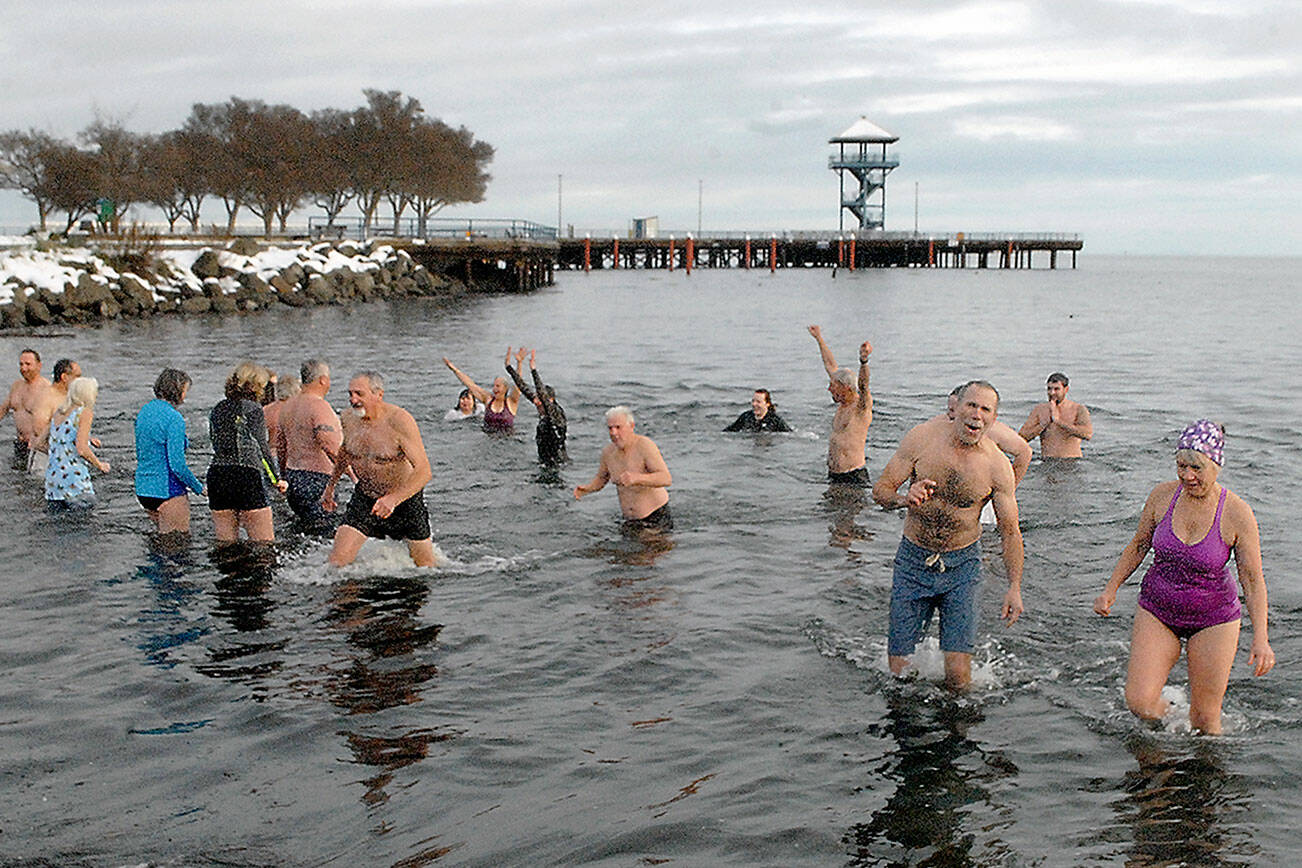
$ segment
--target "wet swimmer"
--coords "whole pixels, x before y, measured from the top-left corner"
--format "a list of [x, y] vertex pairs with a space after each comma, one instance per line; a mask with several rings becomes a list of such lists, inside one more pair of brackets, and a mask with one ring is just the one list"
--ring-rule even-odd
[[298, 393], [284, 401], [279, 418], [279, 424], [273, 444], [282, 473], [287, 483], [287, 502], [303, 528], [310, 533], [333, 532], [332, 517], [321, 507], [321, 497], [329, 480], [342, 440], [341, 424], [338, 416], [325, 398], [332, 386], [328, 364], [316, 359], [310, 359], [303, 362], [300, 368], [301, 387]]
[[[443, 362], [459, 380], [484, 407], [482, 419], [485, 432], [511, 432], [513, 428], [521, 394], [518, 389], [508, 389], [507, 378], [499, 376], [494, 379], [491, 393], [479, 386], [451, 362], [447, 357], [443, 357]], [[524, 357], [524, 352], [522, 347], [516, 355], [516, 369], [518, 373]], [[508, 367], [513, 353], [508, 346], [505, 363]]]
[[433, 475], [417, 423], [407, 410], [384, 401], [383, 377], [374, 371], [357, 374], [347, 385], [351, 412], [343, 416], [343, 440], [335, 465], [322, 497], [322, 507], [329, 512], [336, 510], [335, 487], [344, 472], [350, 470], [356, 475], [355, 487], [336, 535], [329, 562], [333, 567], [351, 564], [368, 538], [390, 538], [406, 541], [411, 558], [417, 567], [436, 565], [431, 530], [423, 490]]
[[[987, 434], [997, 417], [998, 393], [988, 382], [974, 381], [960, 392], [954, 418], [942, 426], [931, 420], [914, 427], [905, 436], [873, 487], [873, 499], [887, 509], [906, 508], [902, 538], [895, 558], [888, 632], [888, 656], [891, 673], [903, 674], [934, 613], [939, 612], [940, 647], [944, 654], [945, 682], [953, 689], [965, 689], [971, 681], [971, 659], [975, 644], [980, 567], [981, 507], [988, 498], [993, 502], [1009, 584], [1000, 613], [1010, 626], [1023, 614], [1021, 587], [1024, 553], [1018, 521], [1014, 474], [1010, 463]], [[898, 491], [906, 482], [909, 486], [903, 495]]]
[[470, 389], [466, 388], [460, 392], [455, 406], [447, 411], [444, 416], [444, 421], [463, 421], [473, 419], [482, 419], [483, 411], [482, 405], [477, 401]]
[[667, 488], [672, 484], [671, 474], [656, 444], [647, 436], [636, 434], [632, 411], [627, 406], [617, 406], [608, 410], [605, 415], [610, 444], [603, 449], [597, 474], [588, 484], [575, 486], [574, 495], [576, 500], [600, 490], [610, 481], [615, 484], [626, 531], [635, 533], [646, 530], [660, 531], [672, 529], [673, 524], [669, 509]]
[[[267, 396], [264, 396], [263, 407], [264, 419], [267, 429], [269, 441], [274, 448], [279, 436], [280, 417], [286, 402], [301, 391], [301, 381], [299, 377], [288, 374], [282, 374], [277, 376], [267, 389]], [[274, 400], [267, 401], [266, 397], [274, 395]]]
[[818, 343], [821, 358], [829, 379], [828, 389], [836, 405], [828, 447], [828, 482], [835, 484], [867, 486], [870, 482], [866, 467], [865, 452], [867, 432], [872, 420], [872, 398], [869, 388], [869, 371], [868, 360], [873, 348], [867, 340], [861, 344], [858, 353], [859, 365], [857, 374], [845, 368], [838, 368], [834, 356], [824, 340], [819, 325], [809, 325], [808, 330]]
[[1093, 428], [1088, 409], [1083, 404], [1067, 398], [1069, 387], [1068, 377], [1059, 371], [1049, 375], [1046, 383], [1047, 401], [1036, 406], [1020, 430], [1020, 436], [1028, 442], [1040, 437], [1041, 458], [1082, 458], [1082, 442], [1092, 438]]
[[207, 476], [209, 503], [217, 544], [236, 543], [241, 527], [251, 542], [274, 542], [273, 518], [263, 479], [283, 494], [288, 486], [274, 471], [262, 403], [271, 381], [271, 372], [262, 366], [246, 361], [239, 364], [227, 379], [224, 388], [225, 398], [214, 407], [209, 416], [213, 458]]
[[185, 401], [192, 380], [184, 371], [166, 367], [159, 375], [153, 387], [155, 399], [144, 406], [136, 416], [134, 427], [136, 461], [135, 488], [138, 499], [160, 534], [189, 533], [190, 515], [187, 490], [203, 495], [204, 487], [186, 463], [185, 455], [188, 445], [185, 420], [177, 408]]
[[48, 427], [50, 417], [61, 398], [51, 394], [51, 382], [41, 374], [42, 363], [39, 353], [35, 349], [27, 348], [20, 352], [18, 360], [19, 377], [12, 385], [7, 398], [0, 408], [0, 418], [13, 411], [16, 431], [13, 447], [13, 465], [15, 469], [34, 471], [34, 464], [44, 472], [44, 462], [32, 456], [32, 452]]
[[1276, 661], [1268, 640], [1267, 592], [1263, 574], [1258, 526], [1251, 507], [1217, 482], [1223, 461], [1224, 433], [1220, 425], [1201, 419], [1185, 428], [1177, 441], [1175, 455], [1177, 479], [1156, 485], [1142, 510], [1136, 534], [1124, 548], [1106, 586], [1093, 603], [1095, 612], [1108, 617], [1119, 589], [1153, 549], [1154, 560], [1142, 580], [1133, 626], [1125, 689], [1127, 708], [1142, 719], [1158, 720], [1167, 712], [1168, 702], [1160, 695], [1183, 644], [1189, 672], [1190, 726], [1206, 734], [1220, 734], [1222, 704], [1237, 648], [1241, 622], [1241, 605], [1227, 566], [1232, 551], [1253, 631], [1249, 663], [1257, 677], [1268, 673]]
[[738, 418], [724, 429], [725, 432], [791, 432], [792, 430], [778, 414], [768, 389], [755, 389], [751, 401], [751, 409], [740, 414]]
[[101, 473], [108, 473], [111, 468], [109, 462], [101, 461], [94, 452], [90, 435], [94, 408], [98, 392], [98, 383], [94, 378], [80, 377], [69, 384], [66, 397], [53, 416], [48, 439], [50, 457], [45, 479], [45, 495], [48, 505], [54, 509], [83, 509], [92, 507], [96, 501], [90, 471], [91, 466]]
[[[536, 368], [536, 350], [528, 350], [531, 377], [535, 386], [532, 391], [517, 369], [513, 369], [508, 361], [505, 366], [507, 372], [513, 379], [517, 388], [537, 409], [539, 416], [535, 436], [539, 460], [545, 466], [553, 467], [568, 461], [565, 445], [567, 433], [567, 421], [565, 412], [558, 402], [553, 388], [543, 382]], [[511, 351], [508, 347], [508, 360]]]

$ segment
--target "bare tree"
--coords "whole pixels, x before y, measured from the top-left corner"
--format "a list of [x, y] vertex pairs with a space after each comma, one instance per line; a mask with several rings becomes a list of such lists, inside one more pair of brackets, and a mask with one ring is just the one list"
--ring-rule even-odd
[[450, 204], [482, 201], [491, 177], [484, 169], [494, 156], [494, 149], [486, 143], [477, 141], [465, 126], [455, 130], [436, 120], [422, 124], [415, 139], [414, 150], [421, 170], [414, 176], [411, 190], [419, 220], [418, 234], [425, 235], [429, 218]]
[[95, 214], [102, 185], [100, 175], [102, 164], [97, 155], [65, 142], [54, 141], [41, 151], [41, 159], [45, 167], [49, 200], [54, 210], [63, 211], [68, 215], [64, 232], [70, 231], [77, 221], [83, 217]]
[[116, 233], [120, 231], [121, 219], [132, 204], [145, 200], [144, 181], [141, 164], [143, 137], [126, 129], [121, 121], [98, 118], [82, 132], [79, 137], [95, 154], [99, 162], [97, 202], [107, 206], [107, 210], [100, 209], [100, 218], [106, 229]]
[[0, 188], [17, 190], [37, 205], [40, 231], [46, 233], [48, 216], [54, 208], [50, 195], [46, 167], [42, 155], [55, 145], [55, 139], [46, 133], [31, 129], [27, 131], [15, 130], [0, 133]]
[[[355, 121], [353, 127], [357, 160], [353, 166], [353, 190], [363, 215], [363, 235], [368, 234], [380, 201], [391, 194], [400, 205], [402, 196], [395, 192], [401, 189], [404, 161], [402, 151], [410, 145], [412, 132], [420, 121], [423, 110], [419, 102], [396, 91], [384, 92], [368, 89], [363, 91], [368, 104], [354, 112]], [[395, 225], [401, 212], [397, 210]]]
[[352, 134], [353, 113], [335, 109], [316, 111], [311, 117], [313, 132], [306, 155], [309, 195], [315, 205], [325, 211], [327, 218], [327, 227], [332, 227], [338, 216], [354, 199], [354, 193], [350, 187], [351, 167], [358, 158], [353, 149], [356, 138]]
[[227, 214], [227, 234], [234, 234], [236, 218], [247, 197], [247, 181], [235, 152], [234, 141], [234, 129], [238, 123], [239, 104], [243, 102], [233, 97], [227, 104], [193, 104], [191, 113], [182, 130], [198, 140], [207, 140], [213, 146], [203, 152], [200, 162], [207, 192], [221, 199]]

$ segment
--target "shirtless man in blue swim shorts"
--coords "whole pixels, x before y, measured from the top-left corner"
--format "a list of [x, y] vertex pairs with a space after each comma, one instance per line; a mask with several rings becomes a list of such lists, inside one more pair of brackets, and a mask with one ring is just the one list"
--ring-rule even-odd
[[[967, 687], [971, 679], [971, 658], [975, 643], [980, 565], [981, 508], [987, 500], [993, 501], [1009, 583], [1000, 614], [1011, 626], [1024, 611], [1020, 591], [1024, 554], [1014, 491], [1013, 467], [987, 434], [996, 419], [999, 393], [985, 381], [973, 381], [961, 391], [952, 422], [944, 427], [925, 422], [908, 432], [873, 487], [873, 499], [887, 509], [907, 508], [903, 536], [896, 555], [891, 600], [888, 646], [891, 673], [902, 674], [936, 610], [940, 613], [940, 646], [944, 654], [946, 684], [957, 690]], [[911, 483], [905, 494], [897, 492], [904, 483]]]

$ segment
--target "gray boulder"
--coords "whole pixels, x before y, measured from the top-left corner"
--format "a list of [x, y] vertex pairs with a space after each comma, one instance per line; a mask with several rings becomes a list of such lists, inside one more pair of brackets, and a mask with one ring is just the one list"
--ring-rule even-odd
[[191, 266], [191, 270], [194, 275], [202, 279], [219, 277], [221, 273], [221, 264], [218, 254], [210, 249], [205, 249]]

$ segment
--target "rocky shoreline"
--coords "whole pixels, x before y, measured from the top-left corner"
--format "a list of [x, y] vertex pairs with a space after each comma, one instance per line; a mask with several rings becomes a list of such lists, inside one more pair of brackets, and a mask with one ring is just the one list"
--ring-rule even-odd
[[115, 319], [174, 314], [191, 315], [251, 312], [282, 304], [294, 307], [352, 304], [377, 299], [414, 296], [437, 297], [466, 293], [467, 287], [457, 279], [426, 269], [405, 251], [383, 243], [326, 242], [297, 248], [268, 248], [250, 239], [237, 239], [224, 247], [117, 254], [80, 248], [22, 249], [0, 253], [0, 329], [10, 330], [58, 324], [85, 324]]

